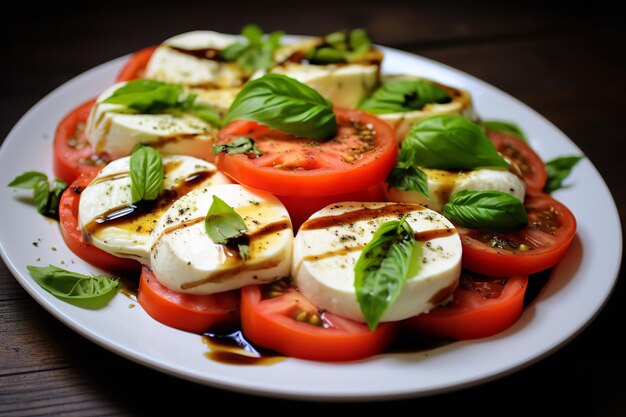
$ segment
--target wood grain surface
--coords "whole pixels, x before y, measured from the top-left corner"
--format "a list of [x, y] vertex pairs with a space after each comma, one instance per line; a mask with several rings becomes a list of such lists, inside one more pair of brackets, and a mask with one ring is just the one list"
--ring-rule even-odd
[[[2, 27], [3, 50], [0, 68], [0, 142], [29, 107], [59, 85], [91, 67], [190, 29], [209, 29], [236, 34], [245, 23], [255, 22], [267, 31], [282, 29], [289, 33], [320, 35], [340, 28], [366, 27], [378, 43], [429, 57], [469, 73], [508, 92], [538, 111], [567, 134], [596, 166], [613, 192], [622, 221], [626, 213], [623, 160], [626, 80], [625, 21], [622, 14], [606, 5], [522, 7], [519, 3], [442, 2], [436, 6], [430, 2], [380, 0], [372, 1], [261, 2], [252, 8], [241, 2], [127, 2], [111, 1], [99, 5], [61, 6], [51, 2], [37, 8], [30, 4], [17, 5], [17, 12], [6, 15]], [[430, 397], [391, 402], [338, 404], [297, 402], [242, 395], [191, 383], [143, 367], [97, 346], [65, 327], [27, 295], [0, 261], [0, 415], [130, 415], [212, 413], [221, 405], [233, 412], [240, 412], [242, 405], [269, 412], [346, 412], [354, 415], [367, 411], [392, 415], [401, 409], [418, 415], [431, 411], [460, 414], [468, 412], [499, 416], [510, 410], [524, 414], [555, 412], [559, 415], [626, 416], [626, 358], [624, 345], [616, 339], [622, 335], [626, 297], [623, 273], [606, 307], [584, 332], [556, 353], [519, 372], [476, 387]], [[300, 383], [308, 384], [304, 374]]]

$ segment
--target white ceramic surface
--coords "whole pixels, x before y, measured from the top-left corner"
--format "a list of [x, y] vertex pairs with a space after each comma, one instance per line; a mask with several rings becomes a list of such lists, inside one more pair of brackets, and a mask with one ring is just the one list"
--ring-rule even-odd
[[[621, 229], [615, 203], [600, 175], [588, 159], [582, 161], [567, 181], [571, 186], [553, 194], [572, 210], [578, 221], [578, 232], [570, 249], [535, 302], [531, 304], [512, 328], [491, 338], [453, 344], [425, 352], [386, 354], [353, 363], [320, 363], [291, 359], [269, 366], [234, 366], [211, 361], [203, 355], [208, 349], [201, 341], [200, 336], [171, 329], [153, 320], [140, 308], [129, 308], [130, 299], [119, 293], [105, 309], [91, 311], [64, 303], [42, 289], [30, 278], [25, 266], [53, 264], [89, 274], [97, 270], [79, 259], [64, 246], [57, 223], [40, 216], [28, 201], [29, 192], [15, 191], [5, 186], [18, 174], [35, 168], [52, 176], [52, 143], [55, 127], [64, 114], [87, 99], [97, 95], [113, 82], [115, 75], [128, 57], [122, 57], [93, 69], [64, 84], [35, 105], [14, 127], [0, 149], [0, 201], [2, 205], [0, 220], [0, 254], [18, 281], [35, 300], [61, 321], [90, 340], [124, 357], [169, 374], [219, 388], [276, 397], [335, 400], [358, 399], [362, 401], [426, 395], [473, 385], [510, 373], [551, 353], [581, 331], [597, 314], [609, 296], [618, 275], [622, 252]], [[425, 76], [472, 92], [477, 111], [483, 118], [515, 121], [523, 128], [537, 152], [546, 159], [565, 154], [581, 154], [580, 150], [559, 130], [539, 114], [505, 93], [473, 77], [438, 63], [400, 51], [384, 48], [386, 56], [383, 71], [387, 73], [408, 73]]]

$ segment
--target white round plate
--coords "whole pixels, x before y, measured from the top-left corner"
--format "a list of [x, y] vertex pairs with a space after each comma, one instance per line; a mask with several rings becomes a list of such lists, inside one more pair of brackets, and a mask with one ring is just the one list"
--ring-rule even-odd
[[[40, 170], [52, 177], [52, 141], [56, 125], [67, 112], [112, 84], [117, 73], [128, 57], [121, 57], [78, 76], [55, 90], [26, 113], [9, 134], [0, 150], [0, 201], [3, 205], [0, 220], [0, 253], [17, 280], [35, 300], [61, 321], [90, 340], [127, 358], [166, 373], [207, 385], [235, 391], [286, 398], [336, 400], [374, 400], [426, 395], [465, 387], [508, 374], [541, 358], [557, 349], [581, 331], [597, 314], [609, 296], [617, 277], [622, 253], [621, 228], [615, 204], [605, 183], [589, 160], [584, 158], [566, 182], [571, 186], [556, 192], [555, 196], [572, 210], [578, 220], [578, 232], [566, 256], [554, 270], [548, 283], [514, 326], [501, 334], [486, 339], [456, 343], [424, 352], [383, 354], [369, 359], [350, 363], [322, 363], [291, 359], [267, 366], [235, 366], [212, 361], [204, 355], [208, 348], [202, 342], [200, 336], [169, 328], [150, 318], [140, 307], [130, 308], [131, 300], [120, 293], [102, 310], [86, 310], [63, 302], [40, 288], [27, 273], [26, 265], [55, 265], [83, 273], [99, 272], [75, 256], [63, 243], [58, 224], [38, 214], [28, 200], [29, 192], [16, 191], [5, 186], [17, 175], [28, 170]], [[424, 58], [384, 47], [385, 57], [383, 72], [421, 75], [472, 92], [477, 112], [484, 118], [510, 120], [519, 124], [527, 134], [534, 149], [545, 159], [567, 154], [581, 154], [580, 150], [559, 130], [535, 111], [503, 92], [467, 74]]]

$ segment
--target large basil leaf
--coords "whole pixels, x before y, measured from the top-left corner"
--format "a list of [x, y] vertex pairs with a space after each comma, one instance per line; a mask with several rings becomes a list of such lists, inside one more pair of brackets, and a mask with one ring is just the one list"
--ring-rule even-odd
[[131, 191], [133, 203], [142, 200], [153, 200], [157, 199], [160, 193], [164, 174], [163, 165], [160, 153], [153, 148], [140, 145], [135, 148], [131, 156], [130, 163]]
[[[407, 221], [405, 216], [400, 220], [394, 220], [382, 224], [362, 252], [355, 266], [355, 279], [354, 283], [357, 299], [368, 326], [373, 331], [386, 311], [398, 298], [402, 290], [409, 271], [416, 273], [415, 265], [411, 267], [412, 260], [420, 257], [421, 244], [415, 240], [414, 233]], [[422, 265], [417, 261], [416, 265]]]
[[480, 127], [463, 116], [455, 115], [441, 115], [428, 118], [414, 124], [402, 144], [402, 151], [410, 153], [413, 165], [422, 166], [428, 168], [450, 170], [470, 170], [482, 167], [497, 167], [506, 168], [510, 165], [503, 157], [498, 154], [495, 147]]
[[528, 225], [528, 216], [522, 203], [510, 194], [499, 191], [475, 191], [463, 190], [453, 194], [444, 206], [442, 213], [451, 220], [464, 227], [475, 229], [485, 229], [501, 233], [506, 233], [520, 230]]
[[228, 111], [225, 118], [225, 123], [240, 119], [253, 121], [298, 137], [319, 140], [327, 140], [336, 133], [337, 128], [335, 116], [332, 109], [332, 104], [312, 88], [292, 78], [278, 74], [268, 74], [260, 78], [248, 82], [238, 94]]
[[116, 293], [119, 285], [119, 281], [103, 275], [90, 276], [70, 271], [51, 265], [45, 267], [27, 266], [28, 271], [36, 282], [46, 290], [58, 298], [70, 303], [86, 308], [100, 308], [107, 304]]
[[398, 80], [386, 82], [371, 95], [359, 104], [360, 109], [376, 114], [380, 114], [406, 112], [416, 110], [421, 110], [426, 104], [435, 103], [447, 103], [452, 100], [446, 91], [432, 83], [422, 80]]

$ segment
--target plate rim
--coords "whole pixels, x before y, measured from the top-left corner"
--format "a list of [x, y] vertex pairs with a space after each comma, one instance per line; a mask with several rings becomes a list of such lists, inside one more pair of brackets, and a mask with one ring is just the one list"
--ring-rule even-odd
[[[610, 298], [618, 279], [622, 255], [622, 243], [621, 225], [615, 200], [602, 176], [593, 163], [588, 161], [591, 168], [600, 181], [611, 202], [611, 215], [617, 219], [618, 257], [611, 272], [611, 285], [607, 288], [601, 304], [585, 322], [578, 325], [577, 329], [565, 337], [550, 344], [539, 354], [528, 360], [521, 360], [506, 369], [477, 378], [473, 378], [417, 392], [411, 389], [384, 393], [351, 394], [341, 393], [334, 395], [327, 393], [306, 393], [294, 391], [285, 392], [252, 385], [244, 386], [237, 382], [219, 378], [210, 380], [186, 373], [146, 356], [142, 352], [127, 348], [94, 332], [58, 309], [50, 298], [26, 276], [22, 274], [7, 253], [0, 239], [0, 254], [6, 266], [28, 294], [51, 314], [67, 326], [89, 340], [120, 356], [169, 375], [206, 385], [238, 392], [269, 397], [310, 400], [337, 401], [369, 400], [373, 401], [416, 397], [448, 392], [491, 381], [513, 373], [538, 361], [553, 353], [579, 335], [600, 313]], [[8, 147], [7, 143], [14, 141], [15, 134], [32, 116], [57, 96], [67, 94], [66, 90], [84, 78], [88, 78], [97, 73], [119, 69], [131, 54], [127, 54], [96, 66], [74, 77], [53, 90], [41, 99], [26, 112], [12, 128], [0, 147], [0, 159]], [[472, 75], [434, 60], [415, 54], [388, 47], [380, 47], [385, 54], [398, 55], [406, 59], [416, 59], [436, 67], [442, 68], [458, 77], [469, 80], [495, 92], [507, 100], [512, 100], [535, 118], [539, 118], [551, 128], [555, 130], [582, 154], [577, 145], [545, 117], [516, 98], [496, 87]], [[302, 38], [293, 35], [293, 39]], [[80, 103], [74, 103], [73, 107]]]

